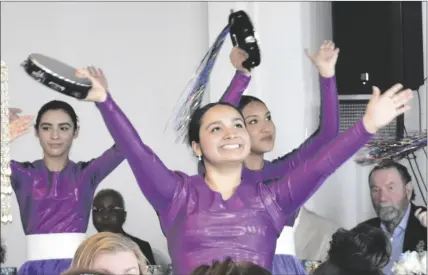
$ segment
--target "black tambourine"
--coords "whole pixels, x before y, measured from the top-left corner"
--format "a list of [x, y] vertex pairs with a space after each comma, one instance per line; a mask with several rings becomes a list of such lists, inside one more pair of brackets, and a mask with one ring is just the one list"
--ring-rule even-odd
[[257, 40], [255, 37], [255, 33], [253, 25], [248, 15], [243, 11], [233, 12], [229, 15], [230, 34], [233, 46], [238, 47], [247, 52], [249, 56], [247, 60], [243, 62], [243, 67], [249, 70], [259, 65], [261, 61], [260, 51]]
[[33, 53], [21, 64], [27, 73], [33, 78], [44, 85], [52, 89], [65, 95], [73, 97], [81, 100], [86, 98], [89, 91], [92, 87], [91, 81], [86, 78], [79, 78], [75, 76], [76, 69], [59, 61], [41, 54]]

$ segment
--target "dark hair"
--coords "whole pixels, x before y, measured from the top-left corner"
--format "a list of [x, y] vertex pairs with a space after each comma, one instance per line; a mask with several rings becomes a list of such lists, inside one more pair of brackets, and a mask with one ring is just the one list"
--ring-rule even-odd
[[312, 275], [378, 275], [382, 274], [382, 268], [389, 262], [391, 254], [391, 245], [385, 233], [379, 228], [372, 227], [365, 224], [361, 224], [350, 230], [340, 229], [333, 234], [328, 253], [328, 260], [319, 266]]
[[71, 105], [63, 101], [55, 100], [53, 100], [43, 105], [38, 112], [36, 120], [35, 128], [36, 132], [38, 132], [38, 128], [40, 124], [41, 118], [47, 111], [52, 110], [62, 110], [67, 113], [70, 117], [73, 123], [74, 129], [76, 132], [78, 125], [78, 118], [75, 112], [75, 111]]
[[193, 114], [190, 121], [188, 129], [188, 142], [191, 147], [193, 141], [197, 143], [201, 142], [200, 141], [200, 129], [202, 121], [203, 118], [207, 111], [212, 108], [219, 105], [226, 106], [228, 106], [232, 108], [238, 112], [243, 119], [243, 116], [240, 110], [233, 105], [229, 103], [225, 102], [218, 102], [214, 103], [210, 103], [196, 110]]
[[0, 239], [0, 264], [4, 264], [6, 260], [6, 248], [3, 243], [3, 239]]
[[190, 275], [272, 275], [269, 271], [257, 265], [250, 262], [234, 262], [231, 258], [227, 258], [225, 261], [221, 262], [217, 261], [213, 261], [213, 263], [211, 266], [207, 265], [202, 265], [195, 269]]
[[105, 197], [110, 197], [108, 196], [115, 198], [119, 200], [119, 202], [124, 209], [125, 207], [125, 205], [123, 196], [117, 191], [113, 189], [102, 189], [96, 194], [93, 201], [102, 199]]
[[[373, 168], [370, 173], [368, 177], [369, 182], [371, 185], [372, 175], [375, 171], [386, 169], [394, 168], [396, 169], [405, 185], [411, 182], [412, 178], [407, 168], [403, 165], [395, 161], [391, 160], [385, 160], [380, 163]], [[411, 201], [415, 199], [415, 193], [413, 189], [411, 197]]]
[[263, 104], [266, 105], [263, 101], [256, 97], [247, 95], [243, 95], [240, 100], [237, 107], [238, 107], [238, 109], [242, 111], [249, 103], [254, 102], [258, 102]]

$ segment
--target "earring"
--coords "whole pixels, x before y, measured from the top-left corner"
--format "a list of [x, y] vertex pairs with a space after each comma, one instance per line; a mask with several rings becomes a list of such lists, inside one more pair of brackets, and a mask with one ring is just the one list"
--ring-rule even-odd
[[202, 161], [202, 156], [198, 156], [198, 160], [201, 161]]

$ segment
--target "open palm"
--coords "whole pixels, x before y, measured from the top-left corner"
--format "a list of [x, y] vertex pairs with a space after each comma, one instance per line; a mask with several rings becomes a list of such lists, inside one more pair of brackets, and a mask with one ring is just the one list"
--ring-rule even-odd
[[411, 89], [402, 90], [403, 86], [401, 84], [397, 84], [388, 89], [382, 96], [380, 91], [377, 87], [373, 87], [373, 94], [367, 106], [365, 116], [368, 128], [374, 131], [385, 126], [398, 116], [404, 113], [410, 109], [409, 103], [413, 96], [412, 93], [413, 93]]
[[339, 49], [335, 47], [335, 44], [331, 41], [325, 41], [320, 47], [316, 53], [312, 54], [306, 48], [305, 52], [308, 57], [311, 61], [317, 68], [321, 74], [329, 74], [327, 77], [334, 75], [335, 66], [338, 58], [339, 53]]
[[84, 101], [100, 102], [104, 101], [107, 95], [108, 85], [107, 81], [102, 70], [91, 66], [89, 67], [77, 70], [76, 76], [80, 78], [86, 78], [91, 81], [92, 87]]
[[22, 116], [17, 118], [10, 122], [9, 127], [9, 133], [10, 141], [12, 141], [21, 136], [27, 133], [28, 133], [31, 128], [32, 124], [33, 116]]

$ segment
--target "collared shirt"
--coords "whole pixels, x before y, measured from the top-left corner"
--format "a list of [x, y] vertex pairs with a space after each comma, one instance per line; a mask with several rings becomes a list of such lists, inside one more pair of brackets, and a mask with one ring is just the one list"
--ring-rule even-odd
[[404, 216], [399, 224], [395, 229], [392, 235], [389, 233], [383, 223], [381, 223], [381, 227], [384, 232], [388, 235], [391, 242], [392, 253], [391, 254], [390, 260], [386, 266], [384, 267], [383, 272], [387, 275], [391, 275], [392, 273], [391, 268], [392, 270], [393, 263], [399, 260], [401, 255], [403, 252], [404, 237], [407, 226], [410, 213], [410, 203]]

